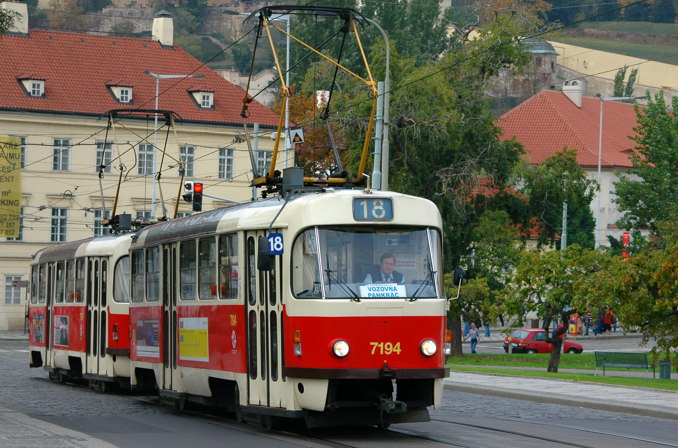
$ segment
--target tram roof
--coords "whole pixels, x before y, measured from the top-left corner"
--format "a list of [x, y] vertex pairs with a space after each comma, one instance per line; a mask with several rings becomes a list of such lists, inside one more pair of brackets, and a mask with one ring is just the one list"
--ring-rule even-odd
[[132, 236], [131, 232], [126, 234], [112, 235], [93, 237], [76, 241], [60, 244], [42, 249], [36, 254], [33, 264], [70, 259], [77, 257], [88, 256], [101, 256], [112, 255], [116, 250], [122, 252], [127, 252]]
[[[398, 198], [394, 212], [397, 216], [406, 217], [405, 221], [399, 219], [392, 224], [402, 224], [441, 227], [440, 215], [432, 202], [418, 197], [387, 191], [374, 191], [367, 193], [363, 190], [338, 189], [319, 192], [312, 192], [296, 195], [289, 199], [284, 211], [280, 212], [280, 208], [285, 204], [285, 199], [277, 196], [272, 198], [225, 208], [221, 208], [153, 225], [140, 230], [133, 246], [150, 244], [202, 235], [247, 229], [255, 230], [268, 229], [275, 218], [273, 228], [286, 228], [291, 220], [302, 221], [307, 225], [321, 225], [352, 224], [361, 225], [374, 223], [354, 222], [352, 216], [352, 199], [362, 197], [381, 197]], [[415, 204], [419, 204], [420, 210], [430, 213], [417, 213]], [[331, 194], [337, 201], [327, 201]], [[345, 205], [344, 211], [337, 212]]]

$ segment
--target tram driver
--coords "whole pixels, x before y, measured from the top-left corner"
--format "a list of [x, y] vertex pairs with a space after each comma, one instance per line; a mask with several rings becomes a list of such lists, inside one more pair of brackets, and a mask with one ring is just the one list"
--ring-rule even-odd
[[375, 267], [372, 271], [368, 273], [364, 280], [364, 283], [379, 283], [377, 282], [396, 283], [400, 284], [404, 283], [405, 279], [403, 274], [395, 270], [396, 259], [394, 255], [390, 253], [384, 253], [380, 258], [380, 264], [378, 268]]

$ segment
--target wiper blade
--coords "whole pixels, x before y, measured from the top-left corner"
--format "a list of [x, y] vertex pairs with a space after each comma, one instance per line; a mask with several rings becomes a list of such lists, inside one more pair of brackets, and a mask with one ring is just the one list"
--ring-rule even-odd
[[421, 283], [417, 289], [414, 293], [411, 298], [407, 299], [410, 301], [416, 301], [418, 298], [420, 293], [422, 293], [425, 287], [433, 284], [434, 277], [437, 272], [438, 271], [430, 270], [429, 268], [429, 273], [425, 280], [421, 282]]
[[[336, 272], [329, 269], [323, 271], [328, 275], [329, 279], [334, 281], [343, 291], [348, 293], [352, 296], [351, 299], [358, 302], [360, 301], [360, 297], [347, 283], [340, 279]], [[330, 285], [331, 287], [331, 282]]]

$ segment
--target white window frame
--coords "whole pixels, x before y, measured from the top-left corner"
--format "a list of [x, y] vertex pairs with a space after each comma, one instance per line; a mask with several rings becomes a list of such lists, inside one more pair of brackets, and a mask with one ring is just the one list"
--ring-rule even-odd
[[195, 157], [195, 151], [196, 147], [191, 145], [180, 145], [180, 153], [182, 158], [184, 162], [184, 176], [190, 178], [194, 177]]
[[233, 179], [234, 175], [234, 161], [235, 161], [233, 148], [220, 148], [219, 151], [218, 174], [218, 178], [223, 179]]
[[51, 233], [50, 242], [67, 242], [67, 228], [68, 208], [52, 208], [51, 223]]
[[258, 175], [262, 175], [267, 172], [267, 168], [271, 165], [273, 152], [274, 151], [258, 150], [256, 155], [257, 169]]
[[[94, 236], [100, 236], [108, 234], [108, 229], [101, 224], [104, 218], [102, 216], [102, 209], [94, 209], [94, 215], [93, 230]], [[111, 214], [111, 210], [107, 209], [105, 218], [110, 219]]]
[[71, 142], [70, 139], [53, 138], [53, 164], [52, 171], [69, 171]]
[[146, 143], [140, 143], [138, 146], [138, 164], [137, 173], [140, 175], [154, 175], [153, 162], [153, 145]]
[[21, 275], [5, 275], [5, 289], [4, 305], [21, 305], [21, 287], [14, 287], [13, 284], [14, 281], [19, 281], [23, 280]]
[[129, 87], [120, 87], [119, 90], [119, 102], [124, 103], [131, 103], [132, 101], [132, 89]]
[[203, 108], [209, 108], [213, 107], [213, 102], [214, 94], [210, 92], [200, 92], [200, 107]]
[[112, 154], [113, 150], [112, 146], [112, 142], [106, 142], [104, 146], [104, 141], [96, 141], [96, 158], [95, 171], [98, 173], [100, 169], [100, 165], [104, 165], [102, 173], [112, 173]]
[[30, 92], [30, 96], [35, 97], [42, 97], [44, 94], [45, 89], [44, 88], [45, 81], [43, 80], [29, 80]]

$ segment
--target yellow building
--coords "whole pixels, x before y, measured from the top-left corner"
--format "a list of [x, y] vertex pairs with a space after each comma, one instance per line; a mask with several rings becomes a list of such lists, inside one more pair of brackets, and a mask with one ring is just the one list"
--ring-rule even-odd
[[[150, 220], [172, 218], [178, 203], [178, 214], [192, 213], [192, 204], [176, 200], [183, 194], [180, 161], [185, 165], [185, 180], [204, 183], [203, 211], [251, 199], [253, 193], [250, 184], [256, 169], [260, 174], [270, 161], [273, 145], [272, 137], [280, 117], [257, 101], [249, 102], [247, 124], [254, 157], [250, 158], [242, 116], [244, 92], [173, 44], [173, 26], [171, 16], [155, 17], [151, 40], [27, 29], [27, 9], [23, 3], [2, 3], [6, 9], [18, 10], [23, 16], [15, 28], [0, 39], [0, 90], [0, 160], [0, 221], [6, 224], [0, 226], [0, 330], [23, 328], [26, 288], [21, 284], [29, 279], [29, 264], [34, 254], [43, 247], [109, 232], [100, 222], [112, 212], [130, 214], [132, 219]], [[10, 154], [20, 154], [19, 164], [10, 160]], [[286, 161], [280, 156], [276, 168], [282, 169]], [[158, 116], [156, 110], [169, 111]]]

